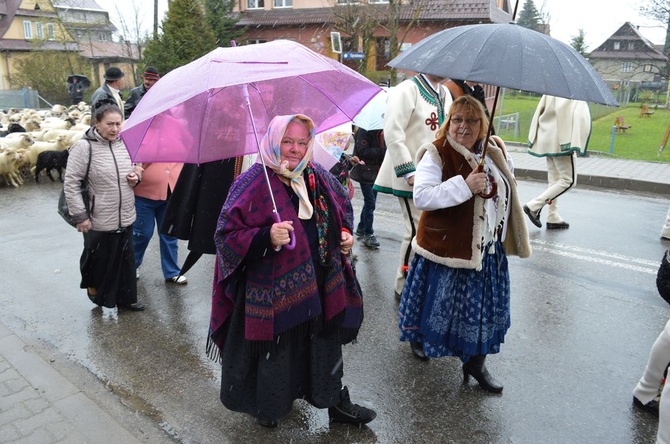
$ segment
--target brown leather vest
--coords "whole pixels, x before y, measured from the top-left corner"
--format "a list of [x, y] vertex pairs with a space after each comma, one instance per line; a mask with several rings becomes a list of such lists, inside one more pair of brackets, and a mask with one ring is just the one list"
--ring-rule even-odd
[[[481, 250], [481, 238], [473, 242], [474, 220], [474, 205], [479, 198], [475, 196], [458, 206], [423, 212], [421, 216], [416, 237], [417, 244], [429, 252], [441, 257], [471, 260], [473, 255], [473, 249]], [[442, 182], [459, 174], [465, 179], [472, 171], [473, 167], [469, 165], [465, 158], [451, 147], [444, 137], [433, 142], [439, 153], [442, 160]]]

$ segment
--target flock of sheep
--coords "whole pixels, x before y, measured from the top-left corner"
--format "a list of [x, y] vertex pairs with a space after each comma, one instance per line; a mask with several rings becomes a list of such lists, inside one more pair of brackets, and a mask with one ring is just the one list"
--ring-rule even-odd
[[0, 112], [0, 122], [2, 126], [0, 132], [0, 175], [6, 185], [18, 187], [24, 183], [27, 177], [33, 177], [39, 182], [40, 172], [46, 169], [46, 175], [53, 181], [51, 170], [57, 170], [61, 179], [67, 161], [68, 149], [81, 138], [90, 125], [91, 119], [90, 106], [83, 102], [68, 108], [62, 105], [54, 105], [51, 110], [16, 109]]

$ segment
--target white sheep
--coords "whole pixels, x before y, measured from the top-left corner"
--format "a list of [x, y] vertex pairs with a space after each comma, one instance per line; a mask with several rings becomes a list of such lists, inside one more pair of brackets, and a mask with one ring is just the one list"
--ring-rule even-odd
[[[73, 144], [82, 138], [86, 130], [48, 129], [41, 133], [41, 139], [37, 139], [35, 140], [51, 141], [55, 141], [59, 135], [66, 136], [71, 142]], [[75, 126], [71, 127], [75, 129]]]
[[55, 117], [47, 117], [41, 122], [40, 126], [41, 128], [60, 129], [69, 129], [77, 123], [74, 119], [68, 117], [64, 119]]
[[8, 148], [29, 148], [35, 141], [31, 134], [23, 132], [17, 133], [11, 133], [4, 137], [0, 138], [0, 142]]
[[23, 176], [21, 172], [21, 167], [25, 161], [26, 155], [23, 150], [16, 151], [12, 150], [2, 149], [0, 152], [0, 175], [8, 185], [18, 187], [23, 184]]
[[64, 106], [59, 104], [56, 104], [52, 106], [51, 112], [51, 116], [59, 118], [66, 118], [68, 109]]

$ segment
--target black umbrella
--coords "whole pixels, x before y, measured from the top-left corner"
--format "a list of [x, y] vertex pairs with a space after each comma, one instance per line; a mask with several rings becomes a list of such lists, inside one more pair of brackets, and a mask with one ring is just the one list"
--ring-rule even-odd
[[461, 79], [496, 86], [614, 106], [619, 106], [609, 88], [600, 75], [588, 61], [571, 47], [549, 36], [515, 24], [477, 24], [446, 29], [422, 40], [389, 62], [389, 66], [448, 78]]
[[84, 75], [78, 74], [73, 74], [68, 76], [67, 81], [68, 84], [75, 83], [75, 79], [77, 79], [77, 82], [82, 84], [83, 88], [87, 88], [91, 86], [91, 83], [89, 79]]
[[[490, 122], [495, 114], [500, 87], [504, 87], [537, 93], [616, 106], [617, 102], [606, 83], [589, 62], [570, 46], [539, 32], [512, 23], [508, 24], [482, 24], [453, 27], [429, 36], [391, 60], [388, 66], [453, 79], [461, 79], [479, 83], [497, 86]], [[492, 126], [490, 124], [480, 164], [482, 170]], [[496, 191], [493, 183], [491, 191], [480, 196], [487, 198], [492, 197]]]

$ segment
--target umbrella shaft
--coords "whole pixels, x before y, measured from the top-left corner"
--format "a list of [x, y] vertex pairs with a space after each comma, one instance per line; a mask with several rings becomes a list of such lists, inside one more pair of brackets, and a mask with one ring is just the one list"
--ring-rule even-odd
[[249, 112], [250, 119], [257, 148], [263, 167], [263, 170], [268, 188], [273, 208], [273, 213], [278, 213], [277, 209], [276, 204], [272, 190], [272, 188], [267, 170], [266, 164], [262, 153], [260, 147], [260, 143], [258, 138], [257, 129], [255, 123], [252, 109], [250, 101], [249, 96], [247, 84], [244, 84], [242, 89], [244, 98]]

